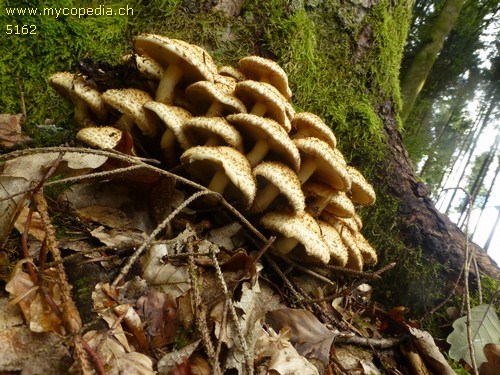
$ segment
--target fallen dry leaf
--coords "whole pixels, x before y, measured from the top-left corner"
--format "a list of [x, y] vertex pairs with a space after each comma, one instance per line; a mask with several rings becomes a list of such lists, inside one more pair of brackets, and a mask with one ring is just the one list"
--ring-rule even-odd
[[291, 375], [295, 374], [308, 375], [315, 375], [319, 374], [318, 370], [304, 357], [300, 355], [290, 342], [286, 333], [277, 334], [271, 327], [267, 332], [260, 327], [258, 336], [255, 345], [255, 361], [260, 362], [268, 357], [269, 359], [266, 365], [269, 374], [273, 371], [281, 375]]
[[[118, 297], [118, 292], [115, 288], [111, 287], [109, 283], [97, 283], [92, 294], [92, 299], [95, 312], [102, 318], [113, 331], [114, 337], [127, 351], [131, 351], [131, 349], [127, 335], [121, 324], [125, 317], [126, 311], [121, 311], [124, 316], [120, 316], [120, 308], [115, 314], [114, 310], [119, 306]], [[127, 307], [121, 309], [127, 310]]]
[[346, 370], [353, 374], [379, 375], [380, 373], [376, 367], [373, 363], [373, 355], [370, 349], [367, 350], [362, 348], [348, 345], [345, 345], [341, 347], [336, 347], [335, 352], [338, 361], [342, 366]]
[[189, 358], [198, 347], [201, 340], [198, 340], [178, 350], [175, 350], [165, 355], [158, 361], [157, 368], [159, 375], [165, 375], [170, 374], [174, 369], [178, 365], [183, 363], [186, 358]]
[[231, 251], [235, 249], [243, 243], [242, 231], [242, 226], [238, 222], [234, 222], [225, 226], [211, 230], [207, 236], [207, 240], [215, 244], [220, 247]]
[[188, 358], [184, 358], [182, 362], [178, 364], [171, 370], [169, 374], [172, 375], [193, 375], [191, 370], [191, 366], [189, 361]]
[[[44, 153], [27, 155], [8, 160], [0, 165], [0, 213], [0, 242], [4, 241], [8, 235], [20, 210], [26, 203], [26, 192], [30, 188], [33, 181], [41, 180], [45, 174], [58, 158], [60, 154], [55, 152], [53, 153]], [[67, 153], [62, 158], [60, 165], [54, 174], [83, 174], [100, 166], [106, 162], [107, 158], [103, 156], [77, 153]], [[72, 173], [68, 173], [64, 166], [65, 164], [70, 168]]]
[[101, 225], [90, 232], [91, 235], [101, 241], [104, 245], [114, 247], [119, 247], [125, 245], [135, 244], [144, 242], [148, 236], [144, 232], [133, 229], [112, 229], [108, 230]]
[[188, 266], [175, 266], [170, 263], [164, 263], [163, 259], [169, 252], [168, 246], [164, 244], [158, 244], [152, 246], [141, 259], [141, 261], [143, 268], [143, 273], [142, 277], [149, 283], [149, 285], [158, 287], [161, 291], [172, 296], [173, 298], [177, 298], [187, 292], [190, 287], [188, 271]]
[[435, 343], [433, 338], [428, 332], [420, 330], [416, 328], [408, 326], [409, 331], [413, 343], [424, 360], [426, 366], [437, 373], [445, 375], [453, 375], [455, 373]]
[[272, 326], [275, 331], [280, 331], [287, 326], [291, 331], [291, 341], [299, 353], [306, 357], [312, 356], [324, 363], [329, 363], [330, 353], [330, 349], [334, 339], [339, 333], [328, 329], [309, 311], [301, 309], [282, 308], [277, 310], [271, 311], [267, 314], [266, 321]]
[[127, 216], [122, 210], [112, 207], [106, 206], [92, 205], [90, 206], [84, 207], [75, 210], [75, 212], [79, 218], [85, 221], [92, 221], [111, 228], [119, 228], [117, 229], [125, 228], [129, 224], [131, 220]]
[[147, 354], [149, 350], [148, 345], [147, 339], [144, 330], [144, 326], [142, 321], [138, 313], [136, 312], [131, 304], [123, 304], [116, 306], [113, 310], [114, 313], [118, 318], [122, 318], [128, 329], [132, 334], [142, 352]]
[[0, 298], [0, 330], [15, 326], [22, 324], [24, 320], [19, 306], [10, 304], [8, 298]]
[[482, 363], [480, 369], [480, 375], [493, 375], [498, 374], [500, 367], [500, 344], [495, 344], [489, 343], [484, 346], [483, 351], [487, 360], [487, 362]]
[[[30, 329], [35, 332], [55, 332], [59, 334], [64, 334], [64, 328], [60, 319], [48, 305], [46, 301], [41, 294], [38, 286], [34, 285], [29, 275], [21, 269], [25, 261], [19, 261], [16, 265], [12, 274], [11, 278], [4, 289], [10, 293], [11, 301], [17, 303], [21, 309]], [[55, 304], [61, 309], [61, 301], [60, 290], [54, 269], [48, 269], [44, 271], [44, 276], [47, 281], [46, 290]]]
[[[243, 313], [238, 323], [246, 343], [247, 349], [250, 353], [254, 352], [257, 338], [260, 334], [266, 313], [281, 306], [279, 297], [275, 294], [265, 282], [261, 286], [258, 281], [252, 286], [246, 281], [242, 286], [242, 294], [240, 300], [233, 305], [237, 308], [241, 310]], [[234, 345], [235, 342], [239, 344], [239, 339], [233, 323], [227, 325], [226, 335], [223, 340], [230, 349], [228, 358], [225, 364], [225, 368], [239, 368], [244, 362], [244, 354], [241, 345]], [[220, 322], [216, 321], [216, 334], [220, 337]]]
[[110, 228], [121, 229], [135, 229], [142, 232], [149, 233], [155, 228], [150, 218], [149, 201], [149, 190], [151, 190], [151, 184], [141, 184], [136, 182], [110, 181], [98, 181], [100, 182], [80, 183], [65, 191], [61, 197], [65, 201], [70, 202], [76, 213], [82, 220], [88, 221], [92, 221]]
[[23, 374], [35, 374], [48, 373], [56, 375], [62, 374], [66, 374], [68, 369], [72, 362], [69, 352], [65, 343], [59, 336], [52, 332], [42, 333], [33, 332], [24, 324], [23, 315], [18, 305], [9, 304], [7, 298], [0, 298], [0, 373], [11, 371], [19, 371]]
[[142, 296], [137, 302], [138, 312], [145, 324], [146, 331], [152, 348], [159, 349], [168, 344], [173, 342], [179, 328], [176, 320], [177, 308], [176, 300], [170, 295], [164, 293], [155, 288], [151, 288], [146, 295]]
[[[33, 212], [29, 228], [28, 234], [32, 236], [40, 242], [44, 240], [46, 233], [42, 223], [41, 218], [39, 212]], [[23, 207], [19, 213], [19, 215], [15, 221], [14, 226], [21, 235], [24, 232], [26, 223], [28, 217], [29, 209], [28, 207]]]
[[0, 114], [0, 148], [10, 149], [22, 144], [25, 144], [31, 142], [31, 138], [28, 136], [22, 133], [23, 114]]
[[112, 337], [108, 335], [104, 335], [96, 331], [89, 331], [83, 337], [91, 348], [97, 353], [106, 369], [106, 375], [119, 375], [123, 374], [132, 375], [153, 375], [156, 373], [153, 369], [153, 363], [151, 359], [145, 355], [137, 352], [127, 352], [121, 344]]
[[0, 372], [3, 374], [9, 371], [26, 375], [48, 374], [59, 375], [67, 374], [72, 362], [68, 349], [64, 342], [57, 334], [50, 332], [33, 332], [26, 326], [17, 326], [0, 330]]

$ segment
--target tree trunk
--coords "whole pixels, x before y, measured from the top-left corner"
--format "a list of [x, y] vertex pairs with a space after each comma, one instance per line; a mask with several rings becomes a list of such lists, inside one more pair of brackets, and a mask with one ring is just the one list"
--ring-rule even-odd
[[[416, 246], [421, 248], [425, 256], [438, 262], [444, 266], [445, 278], [451, 283], [463, 267], [466, 239], [465, 234], [445, 215], [439, 212], [429, 197], [429, 189], [419, 181], [412, 168], [412, 164], [405, 149], [395, 118], [395, 114], [391, 109], [390, 103], [386, 103], [378, 110], [384, 121], [384, 126], [389, 147], [390, 156], [382, 167], [386, 171], [388, 184], [391, 194], [400, 200], [399, 213], [402, 220], [401, 229], [403, 240], [410, 246]], [[500, 278], [500, 271], [494, 261], [476, 244], [472, 243], [471, 245], [480, 268], [486, 274], [496, 278]]]
[[[484, 186], [484, 180], [489, 171], [491, 165], [498, 150], [499, 139], [498, 135], [492, 148], [488, 152], [485, 158], [481, 164], [481, 167], [474, 179], [474, 180], [469, 192], [470, 196], [470, 202], [467, 203], [473, 209], [477, 198], [480, 194], [481, 190]], [[460, 214], [460, 217], [456, 224], [460, 226], [459, 227], [463, 229], [466, 224], [467, 209], [467, 205], [464, 205]]]
[[[474, 236], [479, 224], [483, 213], [486, 207], [492, 192], [493, 188], [495, 185], [498, 177], [500, 173], [500, 159], [498, 156], [497, 158], [497, 167], [493, 178], [488, 189], [487, 193], [485, 194], [485, 198], [481, 206], [481, 210], [475, 226], [473, 231], [472, 231], [471, 235]], [[484, 249], [487, 252], [487, 248], [485, 244]]]
[[[458, 183], [457, 187], [460, 186], [461, 181], [463, 181], [466, 171], [467, 167], [470, 163], [480, 137], [483, 132], [486, 128], [491, 115], [496, 104], [493, 99], [489, 103], [488, 108], [486, 112], [482, 117], [482, 121], [481, 126], [475, 135], [472, 140], [471, 146], [467, 149], [468, 155], [465, 164], [463, 164], [462, 170], [459, 180], [458, 178]], [[451, 198], [445, 211], [446, 215], [450, 212], [452, 205], [456, 195], [457, 190], [454, 190]]]
[[403, 101], [403, 110], [401, 114], [403, 122], [407, 119], [414, 105], [416, 99], [420, 91], [423, 87], [430, 72], [436, 58], [461, 11], [465, 0], [447, 0], [441, 11], [433, 24], [429, 33], [429, 40], [421, 46], [415, 55], [402, 81], [401, 89]]

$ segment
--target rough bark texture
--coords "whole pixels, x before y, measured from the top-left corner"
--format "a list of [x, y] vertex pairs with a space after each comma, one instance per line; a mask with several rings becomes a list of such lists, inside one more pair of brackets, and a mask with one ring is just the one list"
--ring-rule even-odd
[[[379, 108], [379, 113], [383, 120], [391, 158], [387, 158], [387, 165], [383, 167], [388, 175], [389, 189], [392, 194], [400, 200], [399, 211], [402, 221], [401, 233], [405, 242], [410, 246], [416, 246], [421, 247], [425, 256], [435, 260], [445, 266], [445, 271], [451, 278], [451, 283], [457, 277], [463, 264], [466, 241], [465, 234], [445, 215], [439, 212], [429, 197], [429, 188], [417, 179], [397, 125], [391, 103], [387, 102]], [[496, 263], [476, 244], [470, 242], [470, 248], [473, 252], [481, 271], [491, 277], [500, 278], [500, 271]]]

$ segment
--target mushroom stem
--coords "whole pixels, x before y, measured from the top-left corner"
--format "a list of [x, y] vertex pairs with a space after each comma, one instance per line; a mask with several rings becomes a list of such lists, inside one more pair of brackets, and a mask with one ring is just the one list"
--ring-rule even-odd
[[317, 169], [317, 165], [316, 161], [312, 158], [307, 158], [304, 160], [302, 160], [299, 172], [297, 174], [298, 177], [301, 184], [302, 184], [308, 180], [315, 171]]
[[130, 132], [132, 130], [134, 123], [135, 125], [135, 120], [130, 116], [123, 114], [122, 115], [119, 119], [118, 119], [114, 125], [115, 126], [121, 130], [125, 130]]
[[330, 199], [329, 197], [317, 197], [308, 204], [308, 208], [312, 210], [315, 216], [319, 216], [322, 211], [326, 208], [329, 203]]
[[74, 113], [74, 118], [77, 123], [82, 127], [86, 127], [91, 125], [91, 114], [88, 105], [84, 102], [80, 100], [74, 100], [73, 102], [75, 106]]
[[268, 109], [268, 107], [266, 103], [262, 101], [257, 101], [252, 108], [251, 113], [250, 111], [251, 114], [263, 117], [266, 113]]
[[215, 174], [209, 184], [207, 188], [222, 195], [226, 187], [229, 182], [229, 178], [226, 175], [224, 171], [223, 171], [218, 170]]
[[183, 72], [179, 64], [172, 63], [168, 67], [164, 72], [158, 86], [156, 93], [156, 101], [161, 102], [167, 104], [172, 104], [174, 95], [174, 89], [177, 84], [180, 80], [182, 76]]
[[280, 237], [274, 244], [274, 245], [278, 251], [285, 255], [292, 251], [297, 245], [299, 241], [294, 238]]
[[210, 136], [206, 141], [204, 145], [205, 146], [217, 146], [221, 145], [220, 138], [216, 136]]
[[250, 208], [250, 212], [255, 214], [260, 213], [267, 209], [272, 202], [277, 198], [280, 193], [280, 189], [271, 183], [268, 183], [264, 189], [259, 192], [254, 200], [252, 207]]
[[256, 166], [265, 156], [268, 152], [270, 148], [268, 143], [264, 140], [258, 140], [257, 142], [249, 153], [245, 155], [249, 162], [252, 168]]
[[213, 101], [206, 114], [205, 113], [205, 117], [212, 117], [221, 116], [224, 108], [224, 106], [221, 102], [217, 101]]
[[163, 151], [166, 161], [169, 166], [174, 166], [180, 163], [176, 159], [174, 149], [177, 140], [175, 135], [171, 129], [167, 128], [163, 134], [160, 142], [160, 146]]

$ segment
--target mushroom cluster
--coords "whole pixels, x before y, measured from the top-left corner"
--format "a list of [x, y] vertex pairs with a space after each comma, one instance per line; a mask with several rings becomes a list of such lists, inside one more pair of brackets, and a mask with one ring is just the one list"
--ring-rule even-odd
[[158, 35], [142, 34], [134, 39], [135, 54], [124, 56], [123, 61], [132, 61], [150, 89], [149, 93], [136, 88], [114, 88], [101, 92], [92, 85], [85, 76], [62, 72], [49, 77], [49, 84], [75, 105], [75, 119], [81, 127], [76, 138], [92, 147], [114, 149], [125, 139], [133, 139], [135, 148], [129, 149], [131, 153], [140, 152], [152, 144], [159, 149], [166, 167], [171, 168], [181, 164], [193, 179], [223, 196], [261, 227], [278, 236], [275, 246], [278, 251], [300, 261], [341, 266], [356, 270], [377, 262], [377, 254], [361, 233], [362, 222], [355, 211], [355, 205], [372, 205], [375, 201], [375, 192], [360, 172], [347, 164], [337, 146], [337, 141], [330, 127], [313, 113], [296, 113], [290, 101], [292, 96], [285, 71], [273, 61], [257, 56], [243, 57], [236, 67], [217, 67], [208, 52], [196, 45]]

